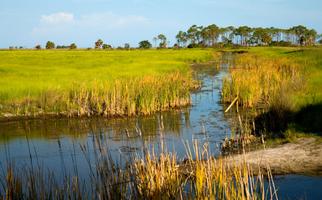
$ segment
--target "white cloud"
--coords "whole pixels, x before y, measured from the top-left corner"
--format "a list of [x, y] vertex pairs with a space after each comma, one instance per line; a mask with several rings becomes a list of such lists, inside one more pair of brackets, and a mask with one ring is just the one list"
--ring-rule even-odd
[[73, 13], [60, 12], [48, 15], [44, 15], [40, 17], [38, 25], [33, 28], [31, 34], [35, 41], [43, 41], [50, 40], [62, 43], [67, 43], [70, 41], [85, 41], [100, 38], [104, 39], [104, 36], [112, 41], [123, 41], [125, 37], [127, 43], [129, 38], [127, 34], [131, 34], [131, 37], [135, 37], [135, 33], [137, 38], [141, 37], [142, 31], [152, 27], [149, 19], [139, 15], [121, 15], [110, 12], [84, 14], [79, 16], [73, 14]]
[[138, 27], [143, 27], [149, 25], [150, 23], [148, 19], [142, 16], [134, 15], [118, 15], [111, 12], [89, 14], [85, 15], [81, 15], [80, 17], [75, 17], [74, 14], [65, 12], [53, 13], [55, 14], [45, 15], [41, 16], [40, 22], [37, 26], [32, 29], [32, 35], [37, 36], [52, 34], [63, 34], [69, 31], [74, 32], [75, 36], [80, 33], [78, 31], [94, 32], [111, 31], [118, 31], [127, 29], [127, 30]]
[[54, 24], [69, 23], [74, 22], [74, 15], [72, 13], [60, 12], [58, 13], [51, 14], [49, 15], [45, 15], [41, 16], [40, 22], [47, 24]]
[[107, 29], [124, 28], [132, 27], [138, 25], [145, 25], [149, 24], [149, 20], [143, 16], [135, 15], [118, 15], [111, 12], [97, 13], [82, 15], [78, 18], [74, 18], [74, 14], [65, 12], [53, 13], [55, 14], [45, 15], [41, 16], [40, 23], [35, 29], [50, 27], [54, 27], [65, 26], [66, 24], [71, 25], [71, 24], [75, 26], [74, 28], [85, 28], [94, 27]]

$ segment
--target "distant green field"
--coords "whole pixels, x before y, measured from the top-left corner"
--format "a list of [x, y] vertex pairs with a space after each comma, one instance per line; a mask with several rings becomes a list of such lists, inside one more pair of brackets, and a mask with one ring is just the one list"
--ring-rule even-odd
[[[123, 115], [139, 113], [149, 113], [163, 108], [181, 105], [180, 101], [187, 96], [186, 91], [188, 86], [192, 84], [191, 73], [188, 63], [197, 62], [203, 62], [212, 59], [212, 52], [208, 50], [144, 50], [122, 51], [94, 51], [78, 50], [74, 51], [66, 50], [26, 50], [22, 51], [0, 51], [0, 115], [9, 114], [18, 115], [33, 115], [51, 113], [59, 113], [84, 115], [97, 114], [113, 115], [118, 114]], [[145, 95], [150, 98], [141, 99]], [[167, 94], [163, 90], [167, 89]], [[123, 102], [125, 98], [127, 102]]]

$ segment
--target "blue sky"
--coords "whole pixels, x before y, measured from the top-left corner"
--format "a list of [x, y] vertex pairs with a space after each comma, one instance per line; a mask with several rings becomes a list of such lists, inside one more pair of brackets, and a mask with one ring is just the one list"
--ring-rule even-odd
[[127, 42], [135, 47], [139, 41], [145, 39], [152, 41], [153, 36], [163, 32], [173, 44], [175, 34], [180, 30], [185, 30], [193, 24], [206, 25], [214, 23], [220, 26], [238, 26], [242, 25], [287, 28], [294, 25], [302, 24], [315, 29], [322, 34], [322, 0], [317, 0], [0, 0], [0, 48], [6, 48], [10, 46], [19, 46], [32, 47], [36, 44], [44, 45], [49, 39], [57, 44], [69, 44], [74, 42], [81, 47], [93, 46], [95, 40], [99, 38], [114, 46], [122, 45]]

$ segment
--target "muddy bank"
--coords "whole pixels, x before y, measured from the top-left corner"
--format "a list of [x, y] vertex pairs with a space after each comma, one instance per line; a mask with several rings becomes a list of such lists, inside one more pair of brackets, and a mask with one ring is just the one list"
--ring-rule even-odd
[[270, 167], [274, 175], [281, 174], [303, 174], [318, 175], [322, 175], [322, 144], [321, 139], [313, 138], [300, 138], [294, 142], [281, 145], [276, 147], [263, 149], [245, 153], [244, 155], [235, 155], [226, 159], [232, 163], [245, 162], [255, 169], [258, 169], [258, 167], [265, 168]]

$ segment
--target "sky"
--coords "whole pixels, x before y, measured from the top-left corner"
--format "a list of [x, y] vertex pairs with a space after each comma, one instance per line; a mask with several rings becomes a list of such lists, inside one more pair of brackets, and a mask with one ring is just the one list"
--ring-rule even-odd
[[192, 24], [203, 25], [215, 24], [222, 27], [233, 25], [237, 26], [246, 25], [254, 27], [272, 27], [287, 28], [301, 24], [315, 29], [322, 34], [322, 0], [317, 0], [0, 0], [0, 48], [6, 48], [13, 46], [33, 47], [37, 44], [45, 45], [46, 41], [53, 41], [57, 45], [68, 45], [75, 42], [79, 47], [93, 47], [96, 40], [100, 38], [106, 43], [118, 47], [130, 42], [131, 46], [136, 46], [140, 40], [148, 40], [152, 42], [152, 38], [160, 33], [166, 34], [172, 45], [175, 41], [175, 35], [180, 30], [187, 30]]

